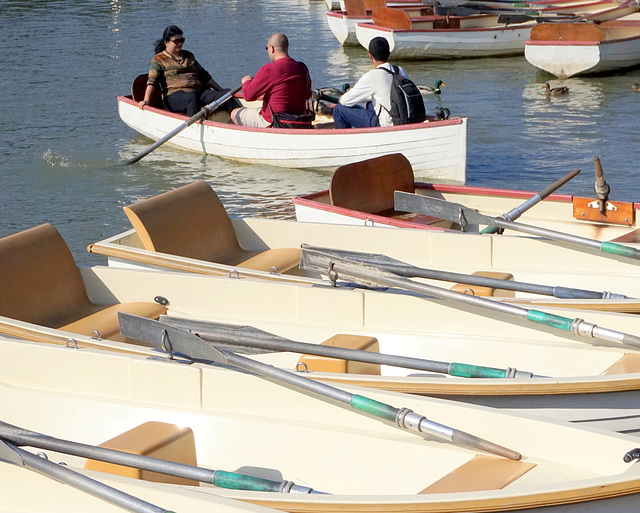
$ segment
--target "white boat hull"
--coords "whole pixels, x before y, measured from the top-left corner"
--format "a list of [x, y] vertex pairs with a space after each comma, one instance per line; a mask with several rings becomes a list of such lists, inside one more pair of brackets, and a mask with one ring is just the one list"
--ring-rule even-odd
[[[380, 127], [342, 130], [326, 129], [309, 130], [257, 129], [209, 121], [192, 125], [175, 136], [167, 143], [193, 151], [210, 154], [242, 162], [292, 168], [333, 169], [341, 165], [391, 153], [402, 153], [410, 160], [416, 176], [430, 178], [436, 181], [464, 183], [466, 179], [467, 134], [467, 118], [452, 118], [448, 120], [384, 128]], [[159, 139], [182, 124], [188, 118], [161, 109], [149, 108], [142, 110], [128, 97], [118, 97], [119, 115], [126, 124], [140, 133], [154, 140]]]
[[576, 44], [570, 42], [553, 44], [541, 42], [528, 41], [525, 47], [525, 57], [529, 63], [560, 78], [568, 78], [574, 76], [600, 73], [634, 67], [640, 65], [640, 36], [623, 40]]
[[[4, 422], [51, 436], [97, 446], [149, 421], [192, 429], [198, 465], [208, 468], [242, 472], [261, 477], [289, 479], [332, 495], [287, 494], [224, 489], [206, 484], [197, 485], [154, 483], [152, 491], [146, 490], [143, 482], [90, 470], [91, 477], [126, 485], [126, 490], [163, 505], [163, 499], [172, 499], [167, 505], [176, 504], [175, 497], [184, 494], [186, 510], [200, 512], [208, 497], [214, 509], [231, 513], [231, 505], [217, 499], [217, 495], [292, 512], [376, 512], [453, 513], [461, 511], [559, 513], [628, 513], [635, 510], [640, 493], [640, 462], [624, 463], [623, 456], [638, 445], [632, 437], [572, 426], [562, 422], [428, 398], [412, 397], [354, 387], [342, 387], [350, 393], [360, 394], [396, 408], [407, 407], [431, 420], [486, 439], [523, 454], [522, 463], [512, 462], [449, 443], [431, 435], [417, 436], [394, 427], [249, 375], [199, 364], [187, 365], [129, 355], [2, 341], [3, 358], [0, 394]], [[424, 490], [459, 470], [463, 472], [476, 457], [499, 466], [513, 463], [520, 472], [512, 478], [478, 489], [475, 484], [483, 468], [462, 476], [453, 490]], [[55, 461], [63, 459], [68, 466], [86, 474], [84, 458], [45, 451]], [[30, 373], [12, 364], [19, 355], [20, 361], [29, 363]], [[3, 495], [21, 492], [15, 488], [4, 490]], [[68, 503], [64, 511], [80, 512]], [[81, 503], [91, 507], [90, 499], [81, 499]], [[57, 372], [38, 372], [53, 367]]]
[[389, 42], [392, 58], [403, 59], [425, 59], [432, 58], [436, 59], [459, 58], [486, 57], [521, 54], [524, 50], [525, 42], [528, 38], [532, 25], [525, 24], [495, 27], [485, 27], [461, 29], [421, 30], [396, 30], [363, 23], [356, 25], [356, 35], [359, 42], [363, 47], [368, 48], [369, 42], [375, 37], [384, 37]]

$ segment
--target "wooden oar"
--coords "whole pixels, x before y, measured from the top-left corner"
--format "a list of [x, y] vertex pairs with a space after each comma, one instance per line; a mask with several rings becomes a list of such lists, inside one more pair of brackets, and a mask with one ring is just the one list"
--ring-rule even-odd
[[234, 96], [242, 87], [241, 85], [226, 93], [218, 99], [205, 106], [198, 112], [172, 131], [138, 154], [124, 163], [127, 165], [134, 163], [138, 161], [150, 153], [182, 131], [198, 121], [210, 115], [214, 110]]
[[370, 265], [366, 265], [302, 247], [301, 269], [319, 271], [325, 274], [334, 282], [338, 279], [347, 279], [366, 286], [381, 286], [394, 287], [422, 294], [428, 299], [434, 297], [474, 306], [530, 322], [534, 325], [540, 324], [553, 328], [570, 332], [574, 335], [640, 347], [640, 337], [595, 325], [579, 318], [573, 319], [536, 310], [499, 302], [413, 281]]
[[130, 453], [56, 438], [36, 432], [26, 430], [10, 424], [0, 421], [0, 438], [17, 445], [23, 445], [125, 466], [191, 480], [209, 483], [222, 488], [282, 493], [323, 494], [305, 486], [297, 485], [290, 481], [275, 481], [227, 471], [215, 470]]
[[[520, 217], [525, 212], [543, 200], [562, 186], [579, 174], [582, 171], [579, 169], [575, 169], [549, 186], [539, 193], [533, 196], [523, 203], [499, 217], [501, 217], [509, 221], [514, 221]], [[497, 233], [500, 229], [494, 226], [488, 226], [480, 232], [483, 233]]]
[[54, 463], [43, 457], [40, 457], [13, 444], [0, 439], [0, 460], [27, 468], [57, 481], [71, 486], [90, 495], [94, 496], [114, 505], [134, 513], [174, 513], [170, 511], [88, 477], [70, 469], [65, 466]]
[[362, 264], [373, 265], [379, 268], [407, 278], [423, 278], [465, 284], [551, 296], [562, 299], [630, 299], [625, 295], [613, 293], [606, 291], [602, 292], [558, 286], [551, 286], [466, 274], [425, 268], [417, 267], [381, 254], [364, 253], [353, 251], [330, 248], [319, 247], [303, 244], [301, 247], [327, 254], [355, 261]]
[[518, 460], [523, 456], [517, 452], [457, 429], [430, 420], [406, 408], [397, 408], [358, 394], [353, 394], [327, 384], [309, 379], [304, 377], [214, 346], [189, 332], [149, 319], [119, 312], [120, 332], [124, 335], [150, 343], [170, 354], [175, 352], [195, 361], [206, 363], [214, 362], [248, 371], [264, 379], [309, 395], [360, 414], [371, 416], [423, 437], [428, 434], [450, 441], [455, 444], [485, 451], [511, 459]]
[[271, 351], [284, 351], [303, 354], [309, 354], [353, 361], [406, 368], [470, 378], [525, 378], [542, 377], [526, 371], [519, 371], [514, 368], [501, 369], [454, 362], [445, 362], [409, 357], [376, 353], [361, 350], [294, 341], [253, 327], [174, 317], [161, 316], [160, 321], [171, 326], [191, 331], [202, 339], [215, 345], [233, 350], [237, 347], [243, 348], [255, 348]]
[[600, 241], [579, 236], [510, 221], [496, 217], [491, 217], [459, 204], [416, 194], [395, 191], [395, 210], [423, 214], [459, 223], [462, 227], [466, 224], [484, 224], [500, 228], [509, 229], [545, 238], [569, 243], [575, 246], [598, 250], [606, 256], [612, 255], [628, 257], [634, 259], [640, 259], [640, 250], [612, 242]]

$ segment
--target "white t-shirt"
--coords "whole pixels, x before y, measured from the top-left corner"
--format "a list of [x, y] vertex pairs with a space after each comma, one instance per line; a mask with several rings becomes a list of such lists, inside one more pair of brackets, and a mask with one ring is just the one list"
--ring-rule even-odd
[[[351, 107], [357, 104], [372, 101], [374, 109], [378, 116], [380, 125], [385, 127], [394, 125], [388, 112], [391, 109], [390, 98], [391, 87], [393, 78], [391, 74], [383, 70], [378, 69], [383, 67], [393, 71], [391, 64], [387, 62], [368, 72], [362, 76], [355, 85], [340, 98], [340, 103], [346, 106]], [[400, 75], [406, 78], [409, 78], [406, 72], [402, 67], [396, 66]]]

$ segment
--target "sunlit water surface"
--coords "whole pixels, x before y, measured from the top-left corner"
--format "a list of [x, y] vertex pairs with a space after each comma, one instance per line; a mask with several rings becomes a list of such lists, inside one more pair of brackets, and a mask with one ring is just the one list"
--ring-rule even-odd
[[[353, 83], [371, 66], [365, 49], [340, 47], [326, 25], [324, 0], [151, 0], [98, 2], [83, 0], [0, 0], [0, 17], [6, 58], [0, 77], [0, 237], [45, 222], [52, 222], [66, 239], [80, 264], [102, 263], [99, 258], [86, 253], [86, 244], [130, 228], [121, 206], [203, 178], [218, 192], [231, 215], [294, 218], [291, 197], [328, 187], [329, 173], [239, 164], [163, 146], [137, 164], [125, 167], [122, 163], [151, 143], [128, 128], [118, 118], [115, 97], [129, 92], [132, 79], [147, 70], [154, 44], [167, 24], [177, 24], [185, 31], [186, 46], [221, 84], [232, 88], [267, 61], [264, 45], [270, 34], [281, 30], [290, 37], [292, 57], [306, 61], [316, 87]], [[600, 155], [615, 200], [640, 200], [640, 134], [638, 127], [640, 96], [629, 89], [640, 77], [638, 70], [612, 76], [568, 79], [569, 96], [547, 99], [541, 88], [547, 80], [555, 87], [561, 82], [531, 67], [522, 56], [512, 58], [402, 63], [416, 83], [431, 85], [439, 78], [447, 84], [440, 99], [428, 98], [428, 109], [443, 105], [455, 115], [469, 116], [468, 184], [531, 190], [540, 190], [573, 169], [581, 167], [584, 172], [562, 190], [573, 194], [591, 195], [593, 184], [593, 156]]]

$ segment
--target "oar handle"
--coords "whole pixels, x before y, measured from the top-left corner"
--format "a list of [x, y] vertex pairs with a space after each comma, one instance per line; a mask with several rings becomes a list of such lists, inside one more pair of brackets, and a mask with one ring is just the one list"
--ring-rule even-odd
[[241, 85], [226, 93], [220, 98], [201, 108], [201, 110], [188, 119], [172, 131], [138, 154], [124, 163], [128, 165], [138, 161], [172, 138], [176, 135], [196, 122], [204, 118], [236, 94], [242, 87]]
[[[575, 169], [549, 186], [539, 193], [530, 198], [521, 205], [513, 209], [501, 217], [507, 220], [513, 221], [517, 219], [525, 212], [543, 200], [562, 186], [579, 174], [582, 171], [579, 169]], [[489, 226], [481, 231], [481, 233], [489, 234], [496, 233], [501, 229], [495, 226]]]

